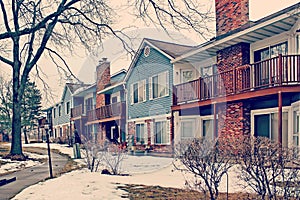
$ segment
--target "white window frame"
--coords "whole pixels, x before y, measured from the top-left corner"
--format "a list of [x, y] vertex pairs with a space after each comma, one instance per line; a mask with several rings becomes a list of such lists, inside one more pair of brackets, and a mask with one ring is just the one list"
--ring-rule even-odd
[[113, 93], [112, 92], [110, 100], [110, 101], [112, 105], [112, 99], [116, 97], [117, 98], [117, 102], [120, 102], [120, 90], [119, 92]]
[[[149, 78], [149, 99], [152, 100], [152, 99], [156, 99], [164, 97], [169, 96], [169, 71], [165, 71], [154, 75], [150, 77]], [[153, 97], [153, 78], [156, 77], [157, 77], [158, 81], [158, 91], [157, 97]], [[164, 94], [160, 95], [159, 94], [159, 88], [163, 88], [162, 87], [164, 88], [160, 91], [163, 91], [164, 89]], [[165, 83], [160, 83], [163, 81], [159, 80], [163, 78], [164, 76], [165, 80]]]
[[[299, 132], [297, 133], [299, 134], [295, 133], [294, 129], [295, 125], [294, 122], [295, 124], [294, 118], [294, 114], [295, 112], [297, 116], [298, 114], [300, 118], [300, 101], [298, 101], [292, 104], [291, 115], [291, 130], [292, 128], [291, 133], [291, 137], [290, 141], [292, 142], [290, 142], [293, 146], [294, 144], [294, 136], [298, 136], [298, 147], [300, 147], [300, 127], [298, 127]], [[299, 124], [300, 126], [300, 122], [298, 122]]]
[[[159, 120], [155, 120], [153, 123], [153, 138], [154, 136], [153, 141], [153, 143], [156, 145], [170, 145], [170, 139], [171, 141], [170, 134], [170, 121], [166, 119], [157, 119]], [[164, 142], [160, 143], [157, 143], [156, 139], [155, 141], [156, 133], [156, 123], [163, 123], [161, 122], [165, 122], [165, 124], [166, 128], [165, 126], [166, 133], [165, 133], [167, 137], [167, 142], [163, 143]]]
[[[137, 82], [135, 82], [130, 85], [130, 93], [131, 105], [138, 103], [145, 102], [146, 100], [146, 79], [142, 79], [144, 80], [141, 80]], [[135, 84], [137, 84], [138, 100], [137, 102], [134, 102], [134, 89], [133, 89]], [[142, 100], [140, 100], [140, 93], [139, 95], [140, 91], [140, 87], [142, 91], [140, 92], [144, 93], [142, 95]]]
[[[200, 137], [204, 137], [203, 129], [204, 121], [209, 120], [213, 120], [213, 123], [215, 123], [214, 119], [214, 115], [208, 115], [204, 116], [200, 116]], [[214, 139], [214, 127], [211, 128], [213, 128], [213, 129], [211, 137], [211, 139]], [[214, 126], [214, 124], [212, 125]]]
[[184, 118], [180, 120], [180, 140], [192, 139], [196, 137], [195, 131], [193, 131], [192, 136], [190, 137], [184, 137], [183, 134], [183, 123], [187, 122], [191, 122], [192, 124], [192, 130], [197, 130], [196, 129], [196, 120], [198, 119], [192, 118]]
[[148, 143], [148, 139], [147, 128], [147, 124], [143, 122], [138, 122], [135, 124], [136, 130], [135, 128], [135, 135], [136, 143], [138, 144], [142, 144], [142, 143], [141, 141], [137, 141], [137, 133], [136, 129], [137, 130], [137, 126], [139, 125], [143, 125], [144, 127], [143, 138], [139, 138], [144, 140], [143, 144], [147, 145]]
[[[251, 110], [251, 135], [254, 136], [254, 121], [255, 123], [254, 116], [256, 115], [273, 114], [278, 113], [278, 107], [274, 107], [274, 108], [261, 109]], [[282, 107], [282, 113], [286, 112], [287, 114], [288, 112], [288, 139], [287, 144], [290, 145], [292, 140], [291, 134], [292, 132], [291, 119], [291, 106], [284, 106], [286, 107]], [[272, 137], [272, 135], [270, 135], [269, 138], [270, 140]]]

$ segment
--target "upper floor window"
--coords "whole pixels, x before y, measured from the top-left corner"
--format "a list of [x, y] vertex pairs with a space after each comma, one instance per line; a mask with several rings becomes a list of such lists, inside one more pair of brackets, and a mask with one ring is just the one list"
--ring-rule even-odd
[[57, 117], [56, 116], [56, 108], [53, 108], [53, 118]]
[[194, 79], [194, 74], [193, 70], [187, 69], [183, 69], [185, 70], [180, 70], [180, 73], [181, 83], [183, 83], [191, 81]]
[[215, 65], [211, 65], [203, 67], [200, 68], [201, 77], [205, 77], [210, 76], [214, 74], [216, 74], [217, 70], [217, 65], [213, 64]]
[[58, 115], [61, 116], [61, 105], [59, 105], [58, 110]]
[[272, 46], [267, 47], [263, 49], [258, 50], [254, 52], [254, 62], [258, 62], [261, 61], [278, 56], [279, 54], [286, 55], [288, 50], [288, 46], [287, 42], [283, 42]]
[[300, 34], [298, 34], [296, 38], [297, 51], [296, 51], [299, 55], [300, 53]]
[[134, 104], [132, 103], [137, 103], [141, 102], [146, 101], [146, 80], [141, 80], [141, 81], [131, 84], [131, 91], [130, 89], [131, 95], [131, 103]]
[[70, 112], [70, 102], [66, 102], [65, 109], [66, 107], [66, 114], [69, 114]]
[[149, 98], [152, 99], [153, 99], [161, 97], [168, 96], [169, 94], [169, 72], [167, 71], [161, 73], [156, 75], [149, 78]]
[[85, 100], [86, 111], [92, 110], [93, 108], [93, 98], [92, 97]]

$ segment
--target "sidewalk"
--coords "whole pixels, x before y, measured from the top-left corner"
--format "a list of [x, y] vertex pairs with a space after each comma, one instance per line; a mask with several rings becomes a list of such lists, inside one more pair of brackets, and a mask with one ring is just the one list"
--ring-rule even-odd
[[[38, 165], [22, 170], [15, 172], [11, 174], [0, 176], [0, 179], [10, 179], [14, 177], [16, 177], [16, 181], [0, 187], [0, 200], [5, 200], [10, 199], [20, 192], [24, 189], [45, 179], [49, 177], [49, 169], [48, 162], [45, 162], [45, 163]], [[58, 154], [52, 152], [51, 154], [53, 173], [54, 174], [59, 171], [63, 168], [67, 161], [67, 158]], [[45, 152], [46, 154], [46, 149]]]

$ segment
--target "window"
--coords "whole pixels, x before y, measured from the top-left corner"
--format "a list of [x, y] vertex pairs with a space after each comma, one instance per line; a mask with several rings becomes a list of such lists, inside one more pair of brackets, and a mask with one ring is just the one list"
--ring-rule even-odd
[[132, 105], [133, 103], [137, 103], [142, 102], [146, 100], [146, 92], [145, 94], [146, 90], [146, 80], [142, 80], [136, 83], [132, 84], [131, 85], [131, 101]]
[[300, 112], [298, 111], [294, 111], [293, 114], [293, 145], [298, 146], [299, 146], [299, 142], [300, 126]]
[[56, 108], [54, 108], [53, 111], [53, 118], [57, 117], [56, 116]]
[[58, 113], [60, 117], [61, 115], [61, 105], [59, 105], [58, 109]]
[[181, 124], [180, 128], [181, 134], [181, 140], [193, 138], [195, 137], [195, 132], [194, 134], [195, 126], [195, 120], [189, 119], [191, 120], [185, 119], [187, 120], [182, 120], [180, 126]]
[[147, 137], [146, 137], [147, 135], [145, 127], [145, 124], [136, 124], [136, 142], [142, 144], [146, 144], [147, 142]]
[[202, 120], [202, 136], [207, 138], [208, 139], [213, 139], [214, 137], [214, 120], [212, 119], [204, 119], [206, 120]]
[[[257, 136], [266, 137], [271, 139], [277, 142], [278, 140], [279, 133], [278, 132], [278, 113], [267, 113], [263, 114], [260, 114], [254, 115], [254, 135]], [[283, 112], [282, 115], [282, 142], [283, 146], [287, 146], [288, 140], [288, 112]]]
[[296, 38], [297, 49], [297, 53], [300, 54], [300, 34], [298, 34]]
[[85, 102], [86, 112], [93, 109], [93, 98], [92, 97], [90, 98], [85, 99]]
[[287, 42], [282, 43], [278, 44], [259, 50], [258, 50], [254, 52], [254, 62], [258, 62], [261, 61], [278, 56], [279, 54], [286, 55], [287, 53], [288, 47]]
[[70, 112], [70, 102], [66, 102], [66, 106], [65, 104], [66, 110], [66, 114], [69, 114]]
[[191, 81], [194, 79], [194, 75], [192, 70], [182, 70], [180, 71], [181, 77], [180, 75], [181, 79], [181, 83], [183, 83]]
[[167, 121], [159, 121], [154, 123], [154, 143], [157, 144], [168, 144], [170, 141], [170, 135], [169, 122]]
[[170, 72], [166, 71], [154, 76], [153, 76], [149, 78], [149, 98], [152, 99], [158, 98], [161, 97], [168, 96], [169, 94], [169, 73]]
[[201, 76], [201, 77], [205, 77], [210, 76], [217, 73], [217, 65], [211, 65], [204, 67], [200, 68]]

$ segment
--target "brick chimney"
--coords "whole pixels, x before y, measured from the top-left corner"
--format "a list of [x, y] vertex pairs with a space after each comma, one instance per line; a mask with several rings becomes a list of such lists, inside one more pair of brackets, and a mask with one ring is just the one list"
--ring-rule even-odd
[[224, 34], [233, 30], [241, 27], [249, 22], [249, 0], [215, 0], [216, 20], [216, 30], [217, 36]]
[[[102, 58], [99, 62], [98, 66], [96, 68], [96, 75], [97, 87], [96, 89], [97, 93], [105, 88], [106, 85], [110, 84], [110, 62], [106, 60], [108, 59], [106, 58]], [[105, 94], [97, 94], [96, 99], [96, 108], [98, 108], [105, 105]]]

